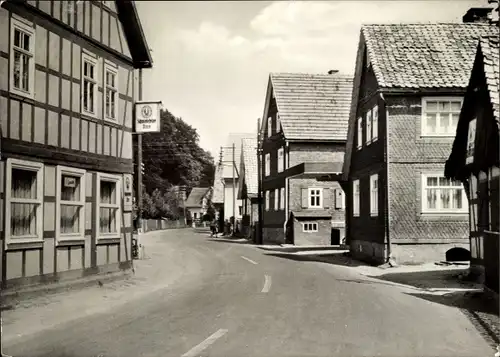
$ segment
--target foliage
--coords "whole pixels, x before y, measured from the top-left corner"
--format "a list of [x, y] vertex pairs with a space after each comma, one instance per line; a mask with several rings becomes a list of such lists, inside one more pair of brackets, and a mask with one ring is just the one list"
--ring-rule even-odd
[[183, 199], [180, 187], [184, 186], [188, 193], [194, 187], [206, 187], [212, 185], [215, 169], [213, 156], [199, 146], [199, 136], [197, 130], [165, 109], [161, 111], [161, 131], [157, 133], [144, 133], [142, 146], [144, 167], [143, 182], [144, 186], [143, 195], [143, 217], [151, 219], [165, 217], [171, 219], [177, 219], [183, 216]]

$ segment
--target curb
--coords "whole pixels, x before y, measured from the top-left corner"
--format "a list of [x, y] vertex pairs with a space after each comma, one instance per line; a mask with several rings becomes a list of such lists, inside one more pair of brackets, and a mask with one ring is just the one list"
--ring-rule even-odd
[[39, 284], [31, 286], [22, 287], [18, 289], [6, 290], [2, 291], [0, 295], [1, 298], [0, 311], [10, 310], [15, 309], [15, 306], [27, 300], [47, 295], [51, 295], [59, 293], [63, 291], [67, 291], [83, 289], [98, 284], [110, 283], [122, 279], [126, 279], [133, 275], [132, 269], [127, 270], [108, 273], [97, 274], [86, 277], [45, 284]]

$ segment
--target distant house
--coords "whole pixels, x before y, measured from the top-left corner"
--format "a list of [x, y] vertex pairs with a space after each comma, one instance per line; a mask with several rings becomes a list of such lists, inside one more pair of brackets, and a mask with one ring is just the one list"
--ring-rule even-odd
[[251, 234], [251, 229], [255, 226], [258, 221], [258, 181], [257, 146], [257, 137], [253, 138], [246, 138], [242, 139], [241, 150], [238, 198], [242, 200], [243, 211], [242, 222], [242, 232], [245, 236]]
[[499, 245], [500, 233], [499, 220], [500, 216], [499, 207], [500, 196], [499, 185], [500, 167], [499, 156], [500, 105], [500, 58], [499, 35], [480, 38], [469, 83], [460, 116], [452, 151], [446, 164], [445, 175], [449, 178], [462, 181], [468, 193], [469, 208], [471, 262], [471, 273], [482, 275], [484, 270], [485, 286], [499, 293], [499, 261], [500, 249]]
[[[255, 137], [255, 134], [247, 133], [230, 133], [226, 142], [226, 145], [221, 148], [221, 158], [220, 163], [221, 171], [220, 175], [223, 186], [223, 204], [223, 217], [228, 220], [235, 214], [236, 221], [241, 221], [243, 212], [242, 200], [237, 198], [239, 188], [239, 173], [241, 153], [241, 143], [243, 138], [251, 138]], [[235, 149], [233, 154], [232, 145], [234, 144]]]
[[454, 247], [468, 248], [468, 217], [466, 196], [461, 183], [444, 177], [444, 165], [451, 148], [479, 36], [498, 33], [498, 29], [485, 23], [456, 23], [452, 24], [408, 24], [362, 25], [356, 63], [346, 156], [343, 172], [347, 197], [347, 236], [352, 254], [358, 258], [382, 264], [391, 256], [400, 262], [414, 262], [444, 259], [446, 251]]
[[189, 211], [193, 220], [193, 222], [202, 221], [203, 217], [207, 212], [209, 205], [212, 191], [211, 187], [205, 188], [194, 187], [191, 191], [186, 201], [185, 206]]
[[316, 178], [318, 174], [337, 174], [341, 172], [345, 148], [350, 101], [352, 90], [352, 77], [331, 71], [327, 74], [310, 74], [274, 73], [270, 74], [261, 129], [262, 143], [262, 155], [260, 159], [262, 170], [262, 193], [265, 203], [263, 217], [263, 239], [268, 242], [289, 243], [299, 245], [331, 243], [332, 227], [344, 231], [344, 207], [343, 192], [338, 182], [318, 182]]

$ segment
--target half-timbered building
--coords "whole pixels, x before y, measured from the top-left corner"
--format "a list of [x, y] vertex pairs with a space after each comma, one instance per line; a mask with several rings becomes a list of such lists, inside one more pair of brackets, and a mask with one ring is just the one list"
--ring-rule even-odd
[[1, 266], [2, 287], [6, 288], [56, 279], [75, 278], [88, 274], [128, 269], [131, 265], [132, 208], [131, 204], [132, 184], [134, 170], [132, 140], [133, 107], [139, 91], [138, 69], [152, 67], [152, 60], [133, 1], [11, 1], [3, 1], [0, 12], [0, 112], [2, 137], [0, 170]]

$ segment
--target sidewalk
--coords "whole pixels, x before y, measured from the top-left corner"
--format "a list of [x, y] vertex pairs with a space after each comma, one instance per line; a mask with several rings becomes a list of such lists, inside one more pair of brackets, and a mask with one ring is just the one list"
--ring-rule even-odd
[[32, 295], [19, 300], [14, 310], [2, 311], [3, 332], [2, 330], [2, 342], [11, 342], [22, 337], [57, 325], [68, 321], [78, 319], [90, 315], [108, 311], [118, 306], [137, 299], [173, 284], [179, 280], [184, 273], [182, 262], [183, 256], [175, 249], [169, 249], [169, 245], [159, 244], [162, 231], [154, 231], [143, 235], [146, 259], [134, 261], [134, 272], [123, 276], [119, 279], [101, 280], [91, 281], [83, 290], [80, 285], [76, 288], [58, 289], [56, 293]]

